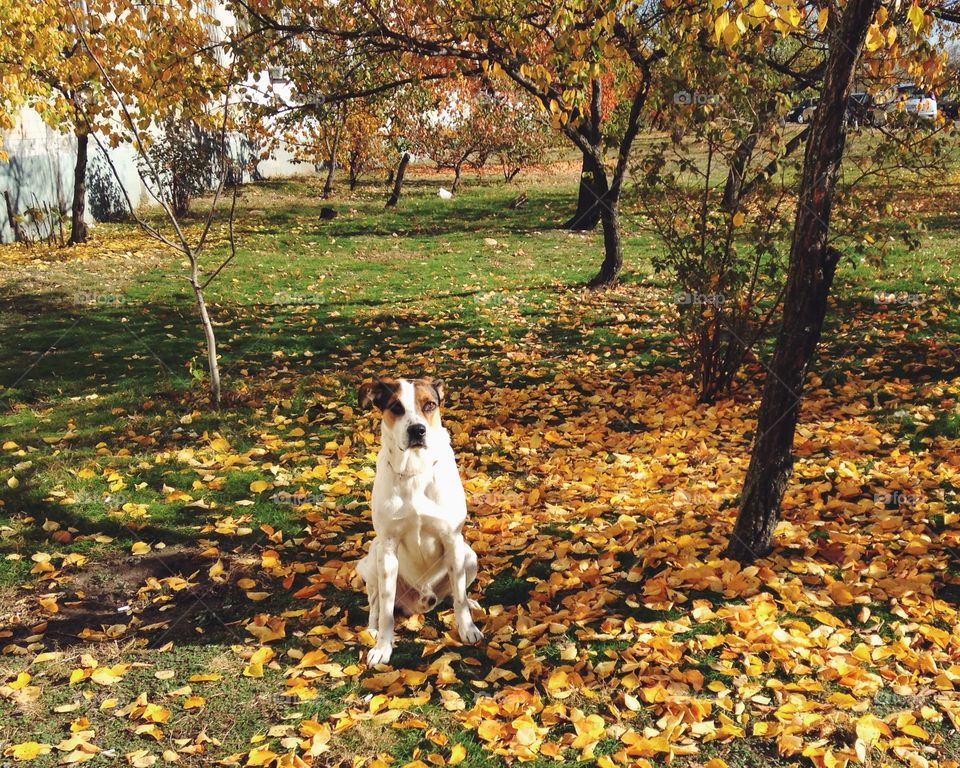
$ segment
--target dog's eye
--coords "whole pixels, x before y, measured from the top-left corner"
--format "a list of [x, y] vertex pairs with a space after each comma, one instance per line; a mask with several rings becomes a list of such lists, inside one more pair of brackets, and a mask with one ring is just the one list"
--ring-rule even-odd
[[390, 407], [391, 412], [399, 416], [404, 414], [404, 408], [401, 402], [394, 402]]
[[422, 405], [422, 409], [424, 413], [428, 413], [436, 409], [437, 405], [434, 401], [428, 401]]

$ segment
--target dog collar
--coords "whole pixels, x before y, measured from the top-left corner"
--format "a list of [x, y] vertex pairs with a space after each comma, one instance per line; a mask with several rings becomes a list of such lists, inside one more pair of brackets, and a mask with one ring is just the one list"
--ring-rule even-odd
[[[411, 473], [402, 473], [397, 470], [393, 465], [389, 458], [387, 458], [387, 462], [389, 467], [394, 473], [396, 475], [402, 479], [409, 479], [414, 477], [421, 473], [417, 472]], [[431, 466], [431, 468], [435, 467], [438, 463], [440, 459], [436, 459]]]

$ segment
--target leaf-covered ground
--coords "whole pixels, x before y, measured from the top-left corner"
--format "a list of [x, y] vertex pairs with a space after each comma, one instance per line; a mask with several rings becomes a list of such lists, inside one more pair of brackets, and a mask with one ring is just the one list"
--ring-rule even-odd
[[[960, 548], [957, 273], [950, 207], [929, 213], [930, 231], [921, 254], [894, 253], [884, 269], [847, 264], [797, 437], [795, 469], [773, 555], [746, 569], [722, 557], [749, 451], [763, 368], [752, 367], [733, 397], [711, 406], [697, 404], [684, 370], [685, 345], [673, 334], [671, 292], [645, 273], [651, 243], [635, 230], [627, 241], [631, 272], [623, 288], [595, 295], [569, 287], [596, 268], [599, 240], [553, 229], [575, 187], [566, 179], [531, 186], [529, 208], [508, 215], [503, 207], [517, 189], [493, 185], [465, 190], [452, 214], [425, 178], [411, 189], [400, 212], [384, 214], [379, 190], [361, 191], [331, 224], [318, 222], [310, 183], [249, 189], [242, 200], [241, 255], [213, 291], [229, 398], [220, 414], [209, 413], [190, 373], [203, 368], [181, 270], [124, 228], [101, 229], [96, 244], [71, 253], [3, 250], [8, 275], [2, 296], [4, 394], [0, 539], [0, 752], [13, 763], [117, 765], [500, 765], [523, 759], [537, 765], [956, 765], [960, 759]], [[356, 409], [355, 386], [378, 372], [439, 374], [449, 383], [444, 418], [457, 452], [472, 514], [466, 535], [482, 560], [474, 595], [486, 641], [475, 647], [457, 642], [449, 609], [403, 621], [390, 668], [366, 668], [365, 600], [352, 569], [371, 537], [368, 500], [379, 433], [374, 416]]]

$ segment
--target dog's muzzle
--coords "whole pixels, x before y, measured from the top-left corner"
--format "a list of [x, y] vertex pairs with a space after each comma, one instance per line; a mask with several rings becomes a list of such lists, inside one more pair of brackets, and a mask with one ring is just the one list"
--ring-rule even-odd
[[413, 424], [408, 427], [407, 432], [407, 438], [408, 448], [422, 447], [426, 447], [426, 442], [425, 438], [427, 430], [425, 424]]

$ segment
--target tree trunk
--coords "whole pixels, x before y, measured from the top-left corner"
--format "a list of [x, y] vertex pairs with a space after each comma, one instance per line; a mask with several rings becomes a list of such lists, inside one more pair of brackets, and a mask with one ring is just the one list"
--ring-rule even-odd
[[739, 194], [741, 198], [749, 196], [756, 187], [764, 183], [778, 172], [780, 166], [780, 162], [785, 158], [793, 154], [808, 137], [810, 131], [809, 127], [805, 127], [803, 130], [793, 136], [787, 143], [782, 153], [769, 162], [750, 182], [743, 184]]
[[187, 181], [184, 177], [180, 169], [175, 165], [172, 171], [171, 178], [171, 201], [174, 213], [178, 217], [184, 217], [189, 213], [190, 201], [190, 194]]
[[77, 155], [74, 174], [74, 185], [72, 207], [71, 233], [68, 243], [74, 245], [87, 242], [88, 236], [88, 229], [85, 219], [86, 177], [88, 154], [89, 133], [83, 128], [78, 128], [76, 132], [77, 146]]
[[336, 166], [336, 159], [339, 146], [341, 128], [339, 125], [334, 134], [330, 155], [328, 162], [328, 171], [323, 189], [322, 196], [323, 199], [328, 199], [332, 196], [334, 174]]
[[595, 197], [603, 230], [605, 255], [600, 271], [588, 284], [587, 288], [597, 288], [615, 285], [619, 278], [623, 263], [623, 254], [619, 213], [619, 202], [632, 146], [640, 127], [641, 114], [649, 91], [650, 79], [649, 60], [642, 63], [643, 83], [634, 95], [630, 111], [618, 151], [617, 160], [609, 181], [604, 166], [601, 125], [602, 103], [602, 89], [600, 80], [594, 80], [591, 105], [592, 127], [588, 136], [580, 132], [585, 142], [576, 142], [584, 153], [585, 165], [587, 156], [591, 156], [589, 164], [595, 169], [591, 182], [595, 192]]
[[758, 121], [753, 124], [750, 132], [738, 146], [731, 161], [725, 185], [721, 205], [723, 210], [732, 213], [738, 208], [742, 193], [744, 177], [747, 166], [752, 156], [758, 140], [761, 127]]
[[28, 239], [22, 228], [20, 223], [17, 219], [17, 215], [13, 201], [9, 190], [4, 190], [3, 194], [5, 203], [8, 220], [14, 236], [14, 242], [26, 242]]
[[455, 177], [452, 185], [451, 192], [455, 194], [458, 190], [461, 178], [462, 165], [458, 163], [454, 167]]
[[599, 78], [594, 78], [591, 82], [590, 107], [587, 117], [574, 133], [568, 134], [572, 139], [576, 134], [595, 151], [589, 152], [575, 140], [582, 153], [582, 162], [578, 193], [577, 209], [574, 214], [565, 224], [565, 228], [575, 231], [586, 231], [593, 230], [601, 220], [600, 201], [609, 189], [603, 164], [601, 147], [603, 142], [602, 120], [603, 112], [603, 81]]
[[221, 386], [215, 332], [204, 298], [202, 285], [200, 281], [198, 264], [195, 256], [190, 254], [191, 272], [190, 282], [194, 292], [204, 334], [208, 361], [208, 370], [210, 377], [210, 390], [211, 400], [215, 408], [219, 408], [221, 399]]
[[881, 0], [849, 0], [838, 23], [831, 23], [830, 45], [819, 107], [815, 112], [807, 142], [785, 293], [783, 322], [765, 385], [758, 416], [754, 446], [744, 484], [739, 514], [725, 554], [746, 563], [764, 555], [770, 550], [784, 492], [792, 472], [792, 448], [806, 370], [820, 338], [831, 285], [840, 253], [828, 245], [829, 219], [846, 140], [845, 115], [854, 74], [868, 28]]
[[349, 167], [348, 178], [349, 188], [351, 192], [355, 190], [358, 184], [360, 175], [363, 169], [360, 153], [355, 150], [351, 150], [349, 154]]
[[600, 207], [600, 200], [606, 185], [603, 168], [599, 166], [593, 156], [583, 152], [582, 167], [579, 184], [577, 208], [573, 216], [564, 224], [564, 228], [576, 231], [587, 231], [595, 229], [601, 220]]
[[410, 156], [409, 152], [404, 152], [399, 163], [394, 180], [394, 184], [392, 192], [386, 203], [386, 207], [393, 207], [397, 205], [399, 201], [405, 173], [410, 160]]
[[759, 111], [748, 133], [737, 147], [729, 167], [722, 200], [722, 209], [733, 214], [738, 208], [744, 192], [744, 178], [762, 132], [766, 126], [776, 113], [778, 103], [776, 99], [769, 99]]
[[588, 282], [587, 287], [593, 289], [614, 286], [618, 281], [623, 263], [623, 256], [619, 210], [619, 187], [614, 190], [609, 189], [607, 183], [605, 175], [601, 175], [600, 195], [597, 199], [597, 206], [602, 227], [604, 244], [604, 260], [598, 273]]

